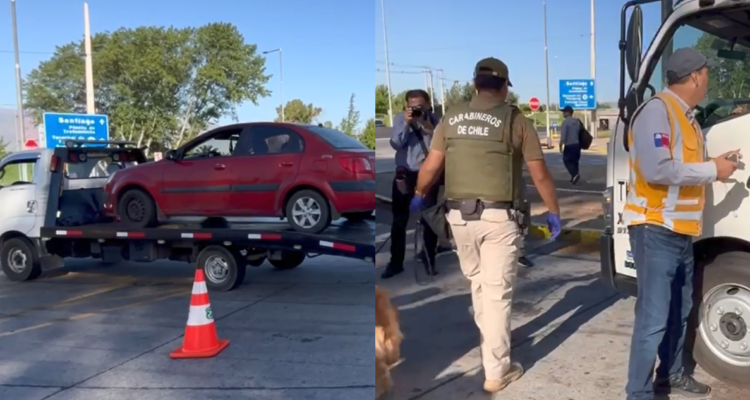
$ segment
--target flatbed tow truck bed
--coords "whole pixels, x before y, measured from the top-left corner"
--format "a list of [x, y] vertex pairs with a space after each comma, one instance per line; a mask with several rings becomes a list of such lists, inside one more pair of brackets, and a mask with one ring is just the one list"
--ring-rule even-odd
[[104, 223], [71, 227], [63, 226], [42, 227], [40, 249], [42, 269], [61, 267], [63, 257], [91, 257], [99, 259], [106, 263], [114, 263], [124, 260], [139, 262], [149, 262], [161, 259], [189, 262], [204, 270], [208, 287], [216, 290], [227, 291], [234, 289], [244, 281], [247, 266], [259, 266], [266, 260], [277, 269], [289, 270], [297, 267], [307, 258], [323, 255], [348, 257], [373, 262], [375, 255], [374, 242], [374, 221], [334, 223], [322, 234], [307, 234], [294, 231], [285, 223], [252, 222], [248, 223], [229, 223], [212, 221], [210, 225], [198, 223], [169, 223], [155, 228], [137, 229], [130, 228], [120, 223]]
[[43, 240], [58, 239], [81, 239], [96, 240], [102, 243], [109, 241], [138, 240], [149, 241], [186, 241], [238, 245], [300, 251], [310, 254], [340, 256], [372, 261], [375, 255], [373, 241], [375, 229], [372, 221], [348, 222], [334, 223], [325, 231], [319, 234], [307, 234], [294, 231], [285, 222], [275, 223], [264, 222], [256, 223], [230, 223], [222, 227], [206, 227], [198, 223], [178, 223], [166, 224], [155, 228], [139, 229], [132, 229], [119, 223], [109, 223], [86, 225], [74, 227], [41, 227], [41, 236]]

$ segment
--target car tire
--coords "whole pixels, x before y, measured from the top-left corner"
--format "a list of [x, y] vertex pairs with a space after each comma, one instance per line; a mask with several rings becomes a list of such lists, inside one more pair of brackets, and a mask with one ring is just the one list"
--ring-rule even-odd
[[[23, 237], [18, 237], [5, 240], [0, 248], [0, 264], [4, 273], [9, 280], [14, 282], [29, 281], [37, 279], [42, 273], [41, 266], [37, 252], [33, 244], [27, 239]], [[19, 261], [22, 265], [18, 265]]]
[[268, 260], [271, 265], [278, 270], [290, 270], [295, 268], [302, 264], [306, 258], [306, 254], [304, 252], [292, 251], [282, 251], [282, 258], [276, 260], [268, 258]]
[[[330, 207], [327, 199], [318, 192], [313, 190], [300, 190], [291, 196], [285, 205], [286, 217], [293, 230], [304, 233], [315, 234], [322, 232], [330, 226], [331, 220]], [[299, 212], [309, 212], [308, 216], [314, 218], [313, 222], [309, 224], [304, 222], [310, 222], [309, 218], [305, 221], [300, 221], [300, 217], [296, 217], [294, 213]]]
[[[699, 365], [709, 374], [715, 378], [732, 384], [748, 387], [747, 378], [750, 374], [750, 353], [740, 347], [744, 344], [746, 349], [750, 344], [750, 310], [744, 310], [740, 313], [736, 313], [737, 304], [747, 305], [750, 298], [750, 253], [740, 252], [730, 252], [719, 255], [699, 272], [699, 280], [695, 296], [696, 300], [694, 309], [698, 318], [694, 320], [695, 336], [693, 355]], [[735, 363], [727, 361], [733, 352], [744, 352], [747, 356], [735, 358]], [[731, 346], [727, 349], [721, 349], [725, 344]]]
[[372, 218], [372, 211], [367, 211], [365, 212], [358, 212], [346, 213], [342, 214], [343, 217], [352, 222], [359, 222]]
[[246, 274], [246, 268], [244, 263], [240, 263], [236, 256], [223, 246], [207, 246], [200, 252], [196, 261], [197, 267], [203, 269], [206, 285], [209, 289], [224, 292], [231, 291], [243, 283]]
[[153, 227], [157, 225], [157, 214], [156, 205], [152, 197], [140, 189], [130, 189], [121, 196], [118, 205], [118, 212], [121, 222], [134, 228], [140, 229]]

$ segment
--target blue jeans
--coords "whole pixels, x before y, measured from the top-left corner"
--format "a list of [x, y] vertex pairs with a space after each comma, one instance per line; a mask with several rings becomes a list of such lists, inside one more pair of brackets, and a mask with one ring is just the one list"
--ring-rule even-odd
[[675, 233], [663, 227], [645, 224], [629, 227], [630, 242], [638, 279], [638, 295], [635, 308], [635, 321], [631, 345], [627, 387], [627, 400], [654, 400], [653, 375], [657, 354], [661, 363], [656, 370], [656, 378], [663, 378], [684, 372], [684, 349], [687, 324], [692, 307], [694, 260], [692, 244], [692, 237]]

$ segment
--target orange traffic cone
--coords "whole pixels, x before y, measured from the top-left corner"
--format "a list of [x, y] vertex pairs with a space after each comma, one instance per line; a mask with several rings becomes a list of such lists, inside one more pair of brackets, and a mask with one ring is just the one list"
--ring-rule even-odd
[[189, 315], [188, 319], [182, 347], [170, 353], [170, 357], [174, 359], [195, 358], [207, 358], [214, 357], [226, 348], [229, 344], [229, 340], [219, 340], [217, 334], [204, 276], [203, 270], [199, 268], [196, 272], [191, 299]]

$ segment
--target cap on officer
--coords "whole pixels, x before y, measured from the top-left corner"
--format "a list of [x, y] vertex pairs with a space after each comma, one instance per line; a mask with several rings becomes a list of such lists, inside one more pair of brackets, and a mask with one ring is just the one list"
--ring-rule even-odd
[[570, 105], [568, 105], [564, 107], [562, 111], [565, 112], [567, 112], [573, 114], [574, 110], [573, 109]]
[[705, 67], [710, 67], [714, 64], [693, 48], [686, 47], [675, 50], [666, 63], [666, 75], [668, 83], [673, 83], [678, 81], [683, 78], [688, 76], [692, 73], [700, 70]]
[[508, 82], [508, 86], [512, 87], [509, 77], [509, 73], [507, 65], [505, 63], [498, 59], [490, 57], [480, 60], [476, 65], [474, 73], [474, 77], [477, 77], [479, 75], [489, 75], [501, 78], [505, 78]]

